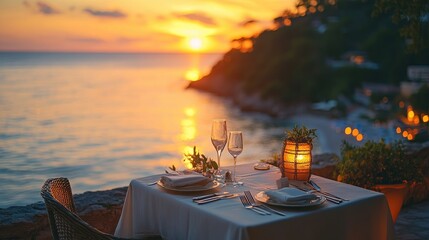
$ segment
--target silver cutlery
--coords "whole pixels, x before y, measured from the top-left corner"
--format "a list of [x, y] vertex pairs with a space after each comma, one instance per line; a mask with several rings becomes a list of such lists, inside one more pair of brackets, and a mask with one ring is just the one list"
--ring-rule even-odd
[[157, 181], [149, 183], [148, 182], [147, 186], [151, 186], [157, 184]]
[[229, 192], [221, 192], [217, 193], [214, 193], [200, 196], [194, 197], [192, 199], [193, 201], [200, 200], [212, 197], [218, 196], [225, 195], [229, 194]]
[[193, 200], [194, 202], [199, 203], [203, 203], [219, 200], [226, 197], [232, 196], [232, 194], [226, 194], [224, 195], [214, 196], [198, 200]]
[[309, 180], [308, 185], [309, 186], [315, 190], [324, 194], [327, 195], [340, 199], [343, 201], [349, 201], [349, 200], [335, 195], [325, 191], [320, 190], [322, 189], [314, 182], [315, 181]]
[[253, 211], [259, 214], [264, 215], [270, 215], [270, 213], [254, 207], [250, 204], [245, 196], [240, 196], [240, 199], [242, 203], [245, 208]]
[[244, 193], [246, 197], [249, 202], [253, 207], [257, 207], [269, 212], [271, 212], [282, 216], [286, 216], [287, 215], [279, 211], [273, 209], [263, 204], [257, 204], [250, 191], [244, 191]]
[[322, 195], [328, 199], [329, 198], [331, 198], [337, 200], [341, 202], [343, 201], [347, 201], [349, 200], [344, 200], [343, 198], [336, 196], [327, 192], [326, 192], [319, 190], [316, 188], [311, 184], [307, 182], [304, 182], [304, 185], [308, 186], [311, 189], [308, 189], [308, 190], [316, 192]]
[[318, 192], [315, 190], [308, 189], [301, 187], [298, 186], [290, 183], [290, 185], [295, 187], [296, 188], [305, 192], [316, 193], [318, 193], [326, 198], [326, 200], [333, 203], [338, 204], [342, 203], [342, 200], [338, 198], [333, 197], [328, 195], [326, 195], [322, 193]]
[[200, 200], [195, 200], [194, 202], [198, 204], [204, 204], [209, 203], [220, 200], [224, 199], [228, 199], [233, 198], [238, 196], [238, 194], [228, 194], [226, 195], [216, 196], [208, 198], [207, 198]]

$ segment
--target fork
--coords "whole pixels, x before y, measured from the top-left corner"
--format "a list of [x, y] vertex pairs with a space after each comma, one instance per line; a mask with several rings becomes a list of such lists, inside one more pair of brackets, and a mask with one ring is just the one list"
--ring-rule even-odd
[[273, 209], [265, 205], [256, 203], [256, 202], [252, 195], [250, 191], [244, 191], [244, 193], [247, 199], [251, 205], [251, 206], [259, 208], [262, 210], [275, 213], [282, 216], [286, 216], [287, 215], [279, 211]]
[[245, 196], [239, 196], [240, 199], [243, 205], [246, 209], [252, 210], [257, 213], [263, 215], [269, 215], [269, 213], [267, 214], [256, 208], [255, 208], [251, 205], [250, 204]]
[[325, 191], [321, 191], [323, 190], [314, 182], [315, 181], [309, 180], [309, 182], [304, 182], [304, 184], [317, 191], [325, 195], [328, 195], [338, 199], [341, 199], [343, 201], [349, 201], [349, 200], [335, 195]]
[[322, 190], [317, 189], [312, 185], [310, 183], [304, 182], [304, 185], [308, 186], [310, 188], [309, 191], [312, 191], [318, 193], [322, 195], [329, 200], [330, 198], [338, 201], [341, 202], [345, 201], [345, 200], [332, 194], [326, 192], [320, 191]]

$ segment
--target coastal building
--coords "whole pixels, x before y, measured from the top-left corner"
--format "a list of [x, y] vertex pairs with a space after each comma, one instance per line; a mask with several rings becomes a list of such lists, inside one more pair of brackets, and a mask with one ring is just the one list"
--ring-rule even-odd
[[413, 66], [408, 66], [407, 71], [407, 81], [405, 81], [401, 82], [400, 87], [400, 92], [402, 96], [408, 97], [415, 93], [425, 84], [429, 84], [429, 65], [411, 65]]
[[327, 62], [328, 65], [333, 68], [338, 68], [349, 67], [351, 66], [360, 68], [376, 70], [379, 69], [379, 65], [376, 63], [369, 60], [366, 53], [362, 51], [348, 51], [343, 54], [339, 60], [337, 59], [328, 59]]
[[386, 110], [390, 109], [390, 101], [389, 97], [397, 95], [401, 91], [396, 85], [377, 83], [372, 83], [366, 82], [362, 83], [362, 87], [355, 90], [354, 96], [354, 100], [359, 103], [365, 106], [369, 106], [372, 103], [371, 100], [374, 94], [380, 97], [380, 101], [375, 103], [375, 108], [378, 108], [380, 110]]

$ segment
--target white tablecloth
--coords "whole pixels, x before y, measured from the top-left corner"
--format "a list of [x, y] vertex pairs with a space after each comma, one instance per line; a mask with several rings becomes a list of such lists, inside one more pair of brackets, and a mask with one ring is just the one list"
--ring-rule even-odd
[[[330, 180], [313, 175], [312, 179], [325, 191], [341, 196], [350, 200], [337, 205], [330, 202], [326, 202], [316, 208], [277, 208], [288, 215], [282, 216], [274, 214], [266, 216], [259, 215], [244, 208], [238, 198], [222, 200], [204, 205], [199, 205], [191, 201], [193, 197], [204, 193], [178, 193], [167, 191], [157, 185], [147, 186], [148, 183], [159, 179], [160, 175], [131, 180], [124, 204], [122, 214], [115, 232], [115, 236], [136, 238], [146, 233], [156, 233], [167, 239], [193, 239], [197, 240], [206, 239], [222, 240], [273, 239], [300, 239], [354, 239], [358, 240], [381, 239], [394, 239], [393, 223], [386, 200], [383, 194]], [[227, 186], [212, 191], [223, 191], [236, 192], [241, 194], [246, 190], [250, 190], [253, 195], [268, 189], [276, 189], [275, 181], [281, 177], [279, 169], [274, 167], [267, 171], [258, 171], [253, 169], [253, 164], [237, 165], [237, 174], [240, 180], [244, 182], [244, 186], [239, 187]]]

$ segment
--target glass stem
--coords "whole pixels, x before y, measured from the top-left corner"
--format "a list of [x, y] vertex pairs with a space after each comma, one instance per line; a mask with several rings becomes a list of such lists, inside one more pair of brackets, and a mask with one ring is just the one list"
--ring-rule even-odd
[[233, 174], [232, 179], [233, 183], [236, 183], [236, 157], [234, 157], [234, 163]]
[[222, 151], [221, 150], [217, 150], [217, 158], [218, 162], [217, 160], [218, 168], [219, 171], [220, 169], [220, 159]]

